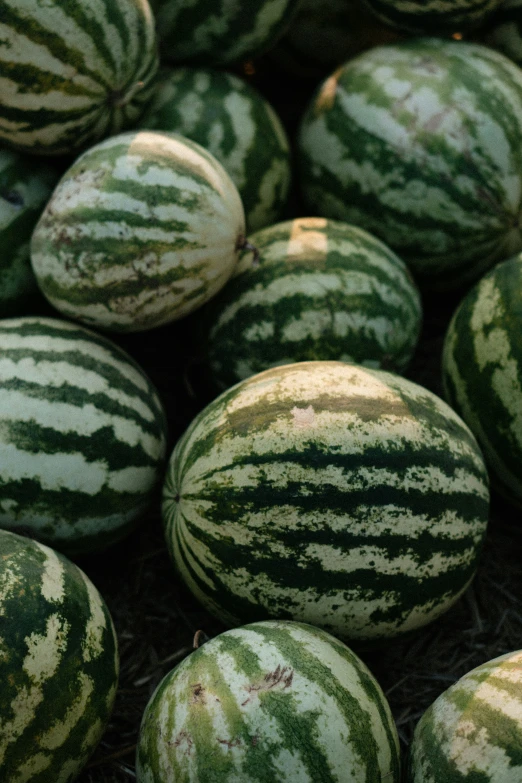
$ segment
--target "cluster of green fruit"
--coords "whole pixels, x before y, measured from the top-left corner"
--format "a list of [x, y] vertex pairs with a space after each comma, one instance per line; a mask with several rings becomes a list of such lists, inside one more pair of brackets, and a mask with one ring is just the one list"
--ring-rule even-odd
[[[410, 633], [441, 616], [463, 594], [475, 574], [488, 520], [489, 479], [510, 502], [521, 506], [522, 314], [522, 72], [516, 62], [520, 0], [367, 0], [368, 15], [352, 26], [355, 0], [333, 0], [319, 11], [309, 0], [266, 0], [260, 4], [224, 2], [211, 9], [188, 0], [129, 0], [0, 0], [0, 526], [0, 778], [3, 783], [68, 783], [77, 776], [102, 735], [112, 709], [118, 678], [117, 639], [106, 604], [87, 576], [66, 557], [100, 550], [122, 539], [163, 494], [162, 514], [169, 551], [179, 575], [206, 609], [234, 628], [200, 647], [159, 685], [143, 716], [136, 760], [139, 783], [182, 781], [400, 781], [398, 738], [388, 704], [374, 677], [343, 641], [382, 641]], [[518, 651], [483, 665], [447, 691], [420, 721], [406, 773], [409, 783], [512, 782], [522, 774], [522, 702]], [[223, 391], [191, 421], [165, 468], [168, 443], [165, 406], [144, 368], [102, 332], [133, 333], [156, 329], [189, 316], [214, 389]], [[316, 72], [335, 67], [300, 114], [296, 146], [267, 98], [239, 75], [239, 63], [266, 51], [275, 63]], [[463, 298], [446, 333], [443, 363], [445, 401], [404, 377], [420, 337], [423, 294], [458, 292]], [[288, 205], [294, 155], [306, 217]], [[454, 31], [475, 31], [490, 44], [455, 40]]]

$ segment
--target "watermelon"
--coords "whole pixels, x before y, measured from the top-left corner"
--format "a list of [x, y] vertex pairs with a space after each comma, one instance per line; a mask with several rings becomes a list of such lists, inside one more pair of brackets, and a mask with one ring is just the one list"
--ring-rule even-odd
[[0, 0], [0, 141], [14, 148], [40, 154], [70, 154], [134, 124], [150, 98], [158, 65], [157, 48], [153, 14], [146, 0], [76, 0], [67, 3], [51, 0], [41, 3], [34, 0]]
[[68, 553], [100, 549], [126, 534], [150, 505], [162, 475], [166, 443], [166, 422], [162, 405], [150, 381], [129, 355], [108, 340], [80, 326], [50, 318], [25, 317], [0, 320], [0, 527], [29, 533], [35, 538]]
[[407, 783], [469, 783], [491, 781], [495, 783], [518, 783], [522, 778], [522, 682], [521, 678], [522, 654], [521, 650], [505, 654], [482, 664], [466, 674], [439, 696], [423, 715], [416, 728], [408, 762]]
[[79, 773], [100, 739], [111, 713], [117, 687], [119, 665], [117, 640], [107, 605], [91, 581], [81, 569], [49, 547], [7, 531], [0, 531], [0, 678], [2, 693], [0, 704], [0, 778], [3, 783], [70, 783]]
[[31, 244], [31, 262], [41, 291], [53, 306], [65, 315], [104, 329], [115, 331], [142, 331], [180, 318], [200, 306], [222, 287], [232, 272], [245, 239], [244, 213], [239, 194], [231, 179], [214, 157], [199, 145], [175, 134], [141, 131], [119, 134], [96, 145], [79, 157], [60, 180], [34, 231]]
[[481, 32], [481, 36], [486, 44], [497, 49], [518, 64], [522, 66], [522, 0], [502, 0], [501, 4], [487, 25]]
[[331, 635], [309, 625], [285, 621], [255, 623], [219, 635], [196, 650], [162, 680], [146, 707], [141, 724], [137, 753], [137, 779], [139, 783], [208, 783], [212, 781], [294, 783], [362, 783], [368, 782], [399, 783], [400, 776], [397, 732], [384, 694], [366, 666], [351, 650]]
[[29, 245], [32, 232], [46, 204], [59, 177], [57, 170], [53, 167], [16, 152], [0, 149], [0, 318], [12, 315], [25, 315], [37, 297], [38, 287], [31, 267]]
[[270, 224], [281, 218], [287, 199], [291, 179], [289, 143], [283, 125], [271, 106], [258, 91], [236, 75], [219, 70], [187, 67], [163, 70], [154, 98], [140, 123], [140, 127], [156, 130], [176, 132], [202, 145], [223, 165], [238, 189], [244, 206], [247, 230], [251, 232]]
[[245, 251], [232, 278], [221, 292], [209, 303], [205, 319], [209, 324], [205, 339], [205, 351], [213, 380], [221, 389], [269, 367], [298, 361], [336, 359], [399, 371], [406, 369], [419, 337], [421, 318], [421, 303], [418, 291], [402, 261], [380, 241], [357, 227], [323, 218], [299, 218], [260, 230], [249, 237], [257, 252]]
[[444, 397], [466, 422], [477, 438], [490, 471], [493, 485], [512, 503], [522, 507], [522, 436], [521, 421], [522, 399], [522, 256], [520, 254], [497, 265], [472, 288], [461, 302], [450, 323], [445, 336], [442, 362]]
[[229, 0], [205, 5], [196, 3], [192, 0], [154, 0], [158, 34], [162, 56], [166, 62], [178, 62], [211, 66], [217, 65], [221, 66], [257, 55], [273, 46], [289, 25], [298, 5], [298, 0]]
[[454, 33], [462, 30], [466, 31], [477, 27], [484, 23], [491, 13], [500, 6], [502, 0], [365, 0], [368, 7], [379, 19], [389, 25], [402, 31], [417, 33]]
[[494, 263], [522, 249], [519, 215], [522, 207], [522, 71], [508, 58], [481, 45], [426, 37], [373, 48], [345, 64], [322, 84], [302, 119], [299, 142], [302, 185], [309, 211], [353, 223], [377, 235], [401, 256], [424, 289], [439, 290], [457, 289], [479, 278]]
[[317, 625], [343, 639], [380, 639], [396, 637], [430, 622], [447, 610], [467, 587], [473, 577], [487, 524], [489, 494], [486, 469], [476, 441], [463, 421], [436, 395], [397, 375], [348, 363], [320, 361], [297, 363], [264, 371], [223, 392], [195, 418], [174, 449], [165, 478], [162, 510], [169, 552], [177, 570], [196, 598], [212, 613], [229, 625], [271, 618], [292, 619]]

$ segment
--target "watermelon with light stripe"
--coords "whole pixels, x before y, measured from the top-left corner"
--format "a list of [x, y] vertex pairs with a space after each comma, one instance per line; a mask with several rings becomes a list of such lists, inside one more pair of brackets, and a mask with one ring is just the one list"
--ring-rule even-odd
[[195, 63], [205, 66], [224, 65], [253, 57], [270, 48], [289, 26], [298, 4], [298, 0], [228, 0], [205, 5], [197, 5], [191, 0], [157, 0], [154, 4], [162, 58], [167, 62]]
[[495, 487], [513, 503], [522, 506], [522, 437], [521, 422], [522, 398], [522, 255], [518, 255], [497, 265], [470, 290], [457, 309], [445, 335], [443, 354], [443, 386], [446, 399], [465, 421], [474, 433], [482, 449]]
[[117, 133], [135, 123], [150, 98], [158, 65], [157, 48], [153, 14], [146, 0], [75, 0], [65, 3], [54, 0], [42, 3], [31, 0], [0, 0], [0, 142], [21, 150], [42, 154], [68, 154], [92, 144], [101, 138]]
[[38, 295], [38, 288], [30, 263], [30, 239], [34, 228], [60, 176], [54, 167], [19, 153], [7, 150], [0, 150], [0, 317], [27, 314]]
[[335, 359], [401, 371], [407, 367], [417, 343], [421, 320], [421, 305], [419, 293], [404, 263], [381, 242], [363, 230], [338, 221], [329, 221], [323, 218], [299, 218], [259, 230], [249, 237], [257, 252], [245, 251], [231, 280], [207, 308], [208, 330], [204, 338], [206, 356], [214, 382], [222, 389], [269, 367], [298, 361]]
[[483, 45], [431, 38], [410, 40], [371, 49], [346, 64], [323, 83], [305, 114], [300, 131], [300, 163], [304, 194], [309, 212], [359, 225], [384, 240], [410, 267], [421, 286], [432, 289], [456, 289], [477, 279], [494, 263], [522, 249], [519, 217], [522, 206], [522, 71], [506, 57]]
[[483, 24], [493, 11], [501, 5], [501, 0], [363, 0], [366, 4], [380, 20], [399, 30], [416, 33], [455, 33], [462, 30], [470, 30]]
[[0, 528], [30, 532], [35, 538], [69, 553], [100, 549], [125, 535], [150, 506], [162, 474], [166, 442], [166, 423], [163, 408], [156, 391], [145, 374], [128, 355], [109, 340], [81, 327], [56, 319], [28, 317], [0, 320]]
[[238, 189], [244, 206], [247, 230], [251, 232], [275, 222], [281, 217], [286, 204], [291, 179], [289, 143], [283, 125], [271, 106], [258, 91], [236, 75], [212, 69], [179, 68], [164, 70], [152, 101], [139, 126], [145, 128], [179, 133], [202, 145], [223, 165]]
[[107, 605], [89, 578], [74, 564], [48, 547], [10, 532], [0, 530], [0, 678], [2, 693], [0, 701], [0, 778], [3, 783], [70, 783], [79, 774], [101, 737], [111, 713], [118, 681], [119, 660], [116, 636]]
[[395, 637], [426, 624], [446, 611], [466, 589], [474, 574], [488, 518], [487, 474], [478, 446], [469, 429], [447, 404], [425, 389], [391, 373], [338, 362], [302, 362], [265, 371], [224, 392], [196, 417], [176, 446], [170, 460], [163, 491], [163, 515], [170, 554], [181, 577], [205, 608], [230, 625], [270, 618], [292, 619], [318, 625], [344, 639], [371, 639]]
[[522, 778], [522, 683], [521, 679], [522, 651], [518, 650], [488, 661], [467, 673], [440, 695], [423, 715], [416, 728], [410, 752], [407, 783], [466, 783], [488, 781], [495, 783], [518, 783]]
[[244, 211], [237, 189], [219, 162], [201, 146], [177, 134], [142, 131], [117, 135], [100, 143], [79, 157], [59, 182], [34, 231], [31, 244], [31, 262], [41, 291], [54, 307], [63, 314], [100, 328], [116, 331], [140, 331], [161, 325], [184, 316], [204, 303], [222, 287], [232, 272], [245, 239]]
[[146, 707], [141, 726], [137, 754], [137, 780], [141, 783], [191, 783], [272, 781], [276, 783], [352, 783], [367, 781], [389, 783], [399, 783], [400, 775], [397, 731], [385, 696], [369, 670], [351, 650], [331, 635], [309, 625], [279, 621], [256, 623], [219, 635], [195, 651], [163, 679]]

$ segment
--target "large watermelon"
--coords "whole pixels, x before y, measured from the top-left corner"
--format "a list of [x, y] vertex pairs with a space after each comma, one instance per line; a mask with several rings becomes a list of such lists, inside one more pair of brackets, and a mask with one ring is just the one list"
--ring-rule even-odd
[[470, 290], [457, 309], [445, 335], [443, 355], [443, 386], [446, 399], [466, 422], [475, 435], [482, 449], [495, 486], [512, 502], [522, 507], [522, 255], [518, 255], [497, 265]]
[[34, 231], [31, 244], [32, 266], [42, 293], [62, 313], [92, 325], [116, 331], [138, 331], [155, 327], [186, 315], [206, 301], [222, 287], [232, 272], [245, 241], [244, 211], [237, 189], [224, 169], [212, 155], [196, 143], [175, 134], [141, 131], [117, 135], [98, 144], [79, 157], [59, 182]]
[[345, 223], [318, 218], [300, 218], [264, 228], [248, 237], [257, 252], [245, 250], [231, 280], [209, 305], [206, 312], [205, 352], [213, 380], [222, 389], [269, 367], [298, 361], [335, 359], [401, 371], [408, 365], [419, 337], [421, 318], [421, 304], [418, 290], [401, 260], [381, 242], [363, 230]]
[[82, 327], [54, 319], [26, 317], [0, 320], [0, 527], [28, 531], [36, 538], [71, 553], [101, 548], [124, 535], [150, 505], [162, 473], [166, 442], [166, 423], [162, 405], [149, 379], [127, 354], [110, 341]]
[[110, 615], [104, 600], [90, 580], [76, 565], [46, 546], [7, 531], [0, 531], [0, 780], [4, 783], [68, 783], [76, 778], [101, 737], [111, 712], [117, 687], [119, 663], [116, 636]]
[[354, 223], [379, 236], [408, 264], [423, 288], [455, 289], [479, 277], [490, 265], [522, 249], [519, 217], [522, 205], [522, 72], [511, 60], [483, 45], [434, 39], [413, 39], [372, 49], [347, 63], [323, 83], [303, 118], [300, 134], [300, 158], [302, 181], [308, 209], [314, 213]]
[[134, 124], [150, 97], [158, 64], [153, 16], [147, 0], [77, 0], [66, 2], [48, 0], [43, 3], [32, 0], [0, 0], [0, 141], [15, 148], [42, 154], [71, 153]]
[[456, 601], [473, 577], [488, 518], [487, 472], [474, 437], [453, 410], [428, 390], [393, 374], [338, 362], [303, 362], [265, 371], [224, 392], [197, 416], [173, 451], [164, 485], [163, 514], [169, 551], [182, 578], [206, 608], [230, 625], [270, 617], [295, 619], [321, 626], [342, 638], [390, 638], [423, 625], [438, 617]]
[[216, 69], [187, 68], [163, 70], [151, 104], [140, 122], [140, 127], [164, 131], [173, 131], [189, 138], [205, 147], [224, 167], [238, 189], [245, 212], [247, 231], [251, 232], [275, 222], [281, 217], [286, 204], [291, 179], [289, 143], [283, 125], [271, 106], [257, 90], [236, 75]]
[[298, 623], [278, 621], [257, 623], [224, 633], [201, 646], [163, 679], [146, 707], [141, 726], [137, 754], [137, 780], [141, 783], [240, 783], [400, 783], [397, 732], [385, 697], [376, 681], [361, 660], [347, 647], [332, 636], [312, 626]]
[[490, 783], [518, 783], [522, 778], [522, 651], [518, 650], [488, 661], [467, 673], [440, 695], [423, 715], [416, 728], [409, 758], [407, 783]]

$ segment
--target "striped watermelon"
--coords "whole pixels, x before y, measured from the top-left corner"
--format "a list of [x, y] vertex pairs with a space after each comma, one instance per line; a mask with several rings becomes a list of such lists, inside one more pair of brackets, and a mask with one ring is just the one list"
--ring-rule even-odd
[[498, 9], [485, 28], [481, 31], [484, 42], [500, 51], [518, 64], [522, 66], [522, 0], [502, 0]]
[[149, 506], [161, 476], [166, 445], [166, 426], [164, 412], [155, 390], [144, 373], [127, 354], [107, 339], [72, 323], [46, 318], [26, 317], [0, 320], [0, 526], [17, 531], [28, 531], [36, 538], [69, 553], [99, 549], [124, 535]]
[[254, 56], [271, 47], [287, 28], [298, 5], [298, 0], [230, 0], [198, 5], [191, 0], [154, 0], [158, 34], [163, 59], [169, 62], [197, 63], [205, 66], [224, 65]]
[[495, 783], [518, 783], [522, 778], [522, 681], [521, 677], [522, 651], [508, 653], [485, 663], [470, 671], [442, 694], [423, 715], [416, 728], [410, 754], [407, 783], [478, 783], [488, 781]]
[[298, 361], [336, 359], [400, 371], [406, 369], [419, 337], [421, 318], [421, 303], [417, 289], [402, 261], [382, 243], [363, 230], [338, 221], [329, 221], [323, 218], [299, 218], [260, 230], [249, 237], [259, 256], [245, 250], [231, 280], [207, 308], [206, 355], [214, 380], [222, 389], [269, 367]]
[[153, 16], [147, 0], [77, 0], [66, 2], [51, 0], [41, 3], [34, 0], [0, 0], [0, 141], [14, 148], [42, 154], [71, 153], [134, 124], [150, 97], [158, 64]]
[[446, 333], [443, 354], [443, 386], [446, 399], [465, 421], [474, 433], [482, 449], [496, 488], [512, 502], [522, 506], [522, 302], [522, 254], [497, 265], [470, 290], [457, 309]]
[[0, 317], [27, 313], [38, 291], [36, 281], [31, 267], [29, 245], [32, 232], [37, 221], [46, 204], [59, 177], [57, 172], [53, 167], [9, 150], [0, 150]]
[[247, 231], [252, 232], [281, 218], [287, 199], [291, 178], [289, 142], [281, 122], [271, 106], [258, 91], [236, 75], [211, 69], [180, 68], [164, 70], [154, 98], [139, 125], [144, 128], [176, 132], [202, 145], [223, 165], [238, 189], [244, 206]]
[[108, 609], [102, 597], [89, 579], [76, 565], [46, 546], [6, 531], [0, 531], [0, 677], [2, 697], [0, 701], [0, 778], [3, 783], [70, 783], [79, 773], [100, 739], [112, 710], [118, 679], [119, 662], [116, 636]]
[[379, 236], [404, 259], [424, 288], [455, 289], [476, 279], [492, 264], [522, 249], [519, 215], [522, 207], [522, 71], [507, 58], [483, 45], [434, 39], [414, 39], [372, 49], [352, 60], [323, 83], [303, 118], [300, 133], [300, 160], [304, 192], [309, 211], [353, 223]]
[[484, 22], [491, 13], [501, 4], [502, 0], [365, 0], [366, 4], [378, 18], [391, 26], [400, 30], [417, 33], [454, 33], [461, 30], [469, 30], [477, 27]]
[[272, 617], [293, 619], [318, 625], [340, 637], [353, 639], [390, 638], [424, 625], [442, 614], [456, 601], [473, 577], [488, 515], [487, 473], [474, 438], [460, 418], [431, 392], [396, 375], [339, 362], [304, 362], [267, 370], [227, 390], [198, 415], [178, 443], [170, 460], [163, 493], [163, 515], [170, 554], [182, 578], [205, 607], [230, 625]]
[[310, 625], [280, 621], [255, 623], [220, 635], [195, 651], [163, 679], [146, 707], [141, 726], [137, 754], [137, 779], [139, 783], [199, 783], [271, 781], [277, 783], [399, 783], [400, 778], [397, 732], [384, 694], [368, 669], [351, 650], [332, 636]]
[[66, 315], [105, 329], [117, 331], [138, 331], [152, 328], [184, 316], [205, 302], [222, 287], [232, 272], [245, 239], [244, 213], [238, 191], [223, 168], [212, 155], [195, 143], [175, 134], [142, 131], [122, 134], [103, 141], [80, 156], [62, 178], [35, 229], [31, 245], [31, 260], [40, 289], [53, 306]]

